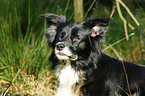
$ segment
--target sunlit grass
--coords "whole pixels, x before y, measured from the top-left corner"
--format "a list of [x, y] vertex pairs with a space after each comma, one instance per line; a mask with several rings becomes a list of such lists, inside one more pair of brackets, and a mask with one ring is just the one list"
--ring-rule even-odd
[[[48, 72], [50, 69], [51, 64], [48, 61], [48, 59], [51, 53], [51, 49], [48, 47], [46, 37], [45, 39], [44, 34], [46, 26], [45, 25], [47, 24], [43, 24], [43, 28], [42, 26], [41, 29], [35, 28], [38, 26], [38, 22], [34, 25], [32, 27], [31, 22], [31, 20], [32, 18], [30, 14], [30, 8], [28, 8], [28, 21], [28, 25], [23, 27], [27, 28], [23, 30], [22, 27], [23, 22], [24, 22], [21, 18], [21, 14], [18, 14], [17, 7], [13, 5], [10, 4], [13, 2], [7, 2], [9, 3], [8, 6], [9, 6], [3, 14], [7, 16], [2, 16], [2, 13], [0, 22], [1, 20], [0, 29], [1, 27], [0, 34], [0, 92], [3, 92], [3, 94], [11, 92], [11, 88], [14, 93], [14, 89], [17, 92], [19, 88], [23, 87], [25, 91], [25, 86], [29, 85], [27, 82], [27, 76], [34, 75], [35, 75], [35, 80], [37, 80], [39, 76], [38, 75], [43, 72]], [[23, 92], [21, 88], [20, 93]], [[29, 89], [27, 86], [26, 89]], [[39, 17], [39, 16], [40, 15], [36, 16]], [[24, 84], [24, 85], [21, 84], [25, 83]], [[27, 92], [26, 92], [27, 94], [29, 93]], [[38, 29], [37, 31], [35, 30]], [[10, 7], [11, 5], [11, 9]]]

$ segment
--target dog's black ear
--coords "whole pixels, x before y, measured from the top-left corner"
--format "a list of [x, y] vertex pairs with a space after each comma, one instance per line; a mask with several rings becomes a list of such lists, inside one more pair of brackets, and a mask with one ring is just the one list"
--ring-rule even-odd
[[93, 37], [95, 37], [99, 35], [101, 36], [102, 34], [103, 36], [106, 31], [107, 33], [108, 26], [111, 19], [112, 21], [112, 18], [89, 18], [91, 19], [87, 19], [84, 23], [83, 21], [83, 25], [91, 30], [90, 32], [90, 36]]
[[43, 17], [47, 19], [47, 22], [48, 26], [55, 25], [59, 25], [57, 24], [66, 22], [66, 17], [62, 15], [58, 15], [49, 13], [45, 13], [47, 14], [43, 14], [39, 16]]
[[53, 46], [53, 42], [54, 43], [57, 32], [57, 27], [61, 24], [66, 22], [66, 17], [61, 15], [52, 14], [48, 13], [45, 14], [43, 14], [39, 16], [43, 17], [47, 19], [47, 28], [46, 33], [45, 33], [48, 39], [48, 42], [50, 46]]

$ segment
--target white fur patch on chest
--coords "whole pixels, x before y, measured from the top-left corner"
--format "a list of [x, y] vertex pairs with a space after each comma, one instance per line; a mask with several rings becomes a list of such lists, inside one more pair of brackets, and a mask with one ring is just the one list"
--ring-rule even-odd
[[73, 85], [78, 82], [79, 82], [79, 72], [77, 72], [71, 67], [70, 62], [71, 61], [67, 61], [67, 63], [64, 67], [63, 65], [63, 68], [58, 71], [57, 72], [56, 74], [58, 78], [59, 84], [57, 91], [55, 95], [56, 96], [76, 96], [73, 89]]

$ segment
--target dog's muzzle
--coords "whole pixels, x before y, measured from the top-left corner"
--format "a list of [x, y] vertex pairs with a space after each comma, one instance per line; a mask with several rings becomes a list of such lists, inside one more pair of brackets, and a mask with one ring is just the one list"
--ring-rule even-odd
[[77, 60], [78, 58], [78, 56], [73, 54], [69, 49], [68, 46], [67, 48], [63, 42], [58, 42], [55, 47], [55, 53], [57, 57], [61, 60], [67, 60], [68, 59], [73, 60]]

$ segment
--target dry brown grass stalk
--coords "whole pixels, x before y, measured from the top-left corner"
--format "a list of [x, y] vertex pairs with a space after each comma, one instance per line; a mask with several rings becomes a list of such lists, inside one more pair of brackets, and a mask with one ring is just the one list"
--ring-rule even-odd
[[[126, 39], [126, 37], [125, 37], [121, 39], [112, 44], [102, 50], [104, 51], [108, 49], [117, 44]], [[132, 34], [128, 35], [129, 37], [134, 35], [136, 33], [130, 33]]]

